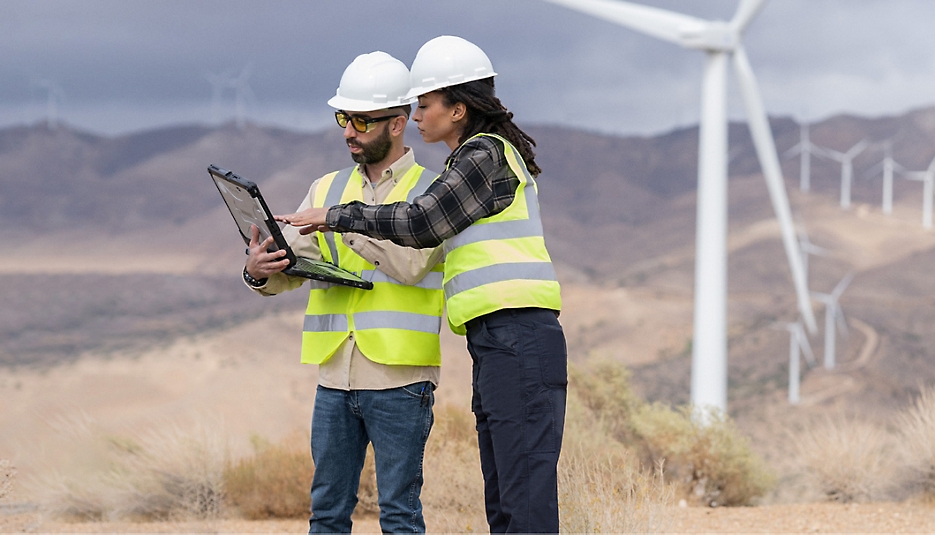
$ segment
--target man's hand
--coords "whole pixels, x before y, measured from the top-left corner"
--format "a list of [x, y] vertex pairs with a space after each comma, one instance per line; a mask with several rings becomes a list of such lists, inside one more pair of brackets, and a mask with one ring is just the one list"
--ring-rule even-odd
[[325, 223], [328, 208], [309, 208], [303, 211], [286, 215], [274, 215], [275, 220], [281, 222], [297, 227], [301, 227], [298, 232], [303, 235], [306, 235], [316, 231], [327, 232], [331, 230]]
[[273, 237], [269, 237], [261, 243], [258, 242], [259, 238], [259, 231], [256, 225], [251, 225], [251, 239], [248, 248], [248, 256], [246, 264], [247, 273], [252, 277], [256, 279], [264, 279], [275, 273], [280, 272], [289, 265], [289, 260], [283, 258], [286, 254], [286, 250], [278, 250], [272, 253], [268, 253], [267, 249], [273, 241]]

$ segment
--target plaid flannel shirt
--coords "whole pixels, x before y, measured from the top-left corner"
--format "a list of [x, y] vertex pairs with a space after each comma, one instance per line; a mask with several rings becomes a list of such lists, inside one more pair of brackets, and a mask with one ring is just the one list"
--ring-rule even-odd
[[326, 217], [327, 225], [337, 232], [354, 232], [380, 239], [388, 239], [400, 245], [416, 248], [431, 248], [456, 235], [478, 220], [501, 212], [512, 203], [519, 180], [507, 164], [503, 142], [490, 136], [479, 136], [471, 139], [456, 149], [448, 159], [446, 171], [428, 187], [425, 193], [415, 198], [412, 203], [400, 202], [382, 205], [372, 205], [356, 202], [330, 207]]

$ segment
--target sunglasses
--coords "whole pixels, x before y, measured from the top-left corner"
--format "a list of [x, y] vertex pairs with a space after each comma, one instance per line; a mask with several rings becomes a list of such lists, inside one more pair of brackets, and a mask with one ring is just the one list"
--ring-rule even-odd
[[353, 116], [343, 111], [336, 111], [335, 116], [338, 125], [342, 128], [346, 128], [349, 122], [356, 132], [365, 133], [371, 131], [376, 123], [386, 121], [402, 115], [392, 115], [374, 118], [370, 118], [361, 116]]

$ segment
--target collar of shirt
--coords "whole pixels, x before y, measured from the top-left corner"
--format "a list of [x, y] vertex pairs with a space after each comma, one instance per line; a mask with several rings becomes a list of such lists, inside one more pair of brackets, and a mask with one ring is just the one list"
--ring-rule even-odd
[[[413, 151], [411, 147], [405, 146], [403, 155], [382, 172], [380, 179], [373, 185], [375, 188], [387, 180], [393, 180], [394, 184], [412, 168], [416, 163]], [[362, 179], [362, 188], [369, 181], [364, 169], [363, 164], [358, 164], [357, 169]]]

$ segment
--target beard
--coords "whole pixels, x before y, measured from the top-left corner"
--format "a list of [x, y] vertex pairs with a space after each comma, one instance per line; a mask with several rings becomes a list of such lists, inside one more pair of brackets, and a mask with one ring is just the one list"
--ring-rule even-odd
[[369, 164], [379, 162], [386, 158], [392, 146], [392, 142], [388, 127], [384, 127], [383, 132], [375, 139], [368, 143], [361, 143], [355, 140], [347, 140], [348, 146], [356, 146], [363, 150], [359, 153], [351, 153], [353, 161], [359, 164]]

